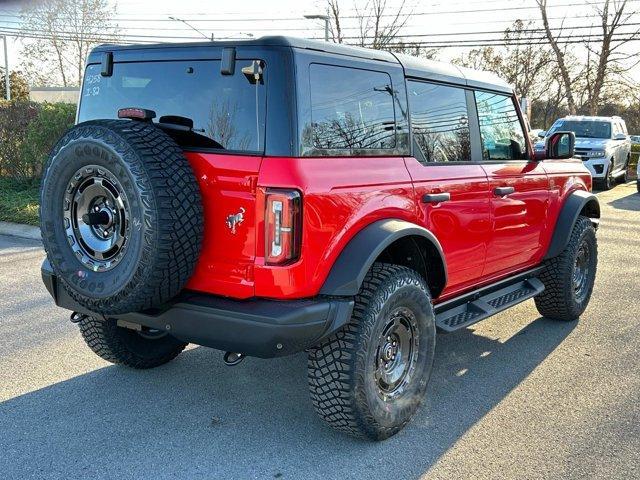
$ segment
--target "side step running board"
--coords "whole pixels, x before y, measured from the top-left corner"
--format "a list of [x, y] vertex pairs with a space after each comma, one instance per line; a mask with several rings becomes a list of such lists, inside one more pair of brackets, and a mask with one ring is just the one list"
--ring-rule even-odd
[[[446, 332], [452, 332], [469, 326], [537, 295], [544, 290], [544, 286], [540, 280], [533, 276], [524, 278], [520, 276], [515, 278], [497, 283], [466, 295], [462, 298], [454, 299], [435, 306], [436, 318], [436, 326]], [[531, 276], [531, 271], [527, 272]]]

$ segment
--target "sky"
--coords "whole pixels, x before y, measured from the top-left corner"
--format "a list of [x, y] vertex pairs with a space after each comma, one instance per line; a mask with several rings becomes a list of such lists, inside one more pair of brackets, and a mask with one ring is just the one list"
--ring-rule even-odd
[[[321, 20], [304, 19], [304, 15], [325, 14], [326, 2], [322, 0], [237, 0], [233, 2], [190, 0], [118, 0], [116, 20], [123, 35], [146, 41], [196, 41], [212, 34], [217, 38], [244, 38], [278, 34], [323, 39], [325, 23]], [[405, 0], [404, 12], [410, 15], [401, 33], [408, 40], [426, 40], [444, 43], [455, 40], [473, 41], [501, 37], [500, 33], [517, 19], [536, 21], [535, 27], [540, 28], [539, 14], [534, 0]], [[574, 32], [583, 33], [596, 21], [588, 16], [592, 12], [588, 3], [602, 3], [602, 0], [550, 0], [549, 18], [552, 27], [581, 27]], [[0, 0], [0, 27], [18, 28], [20, 20], [17, 16], [27, 1]], [[8, 43], [10, 68], [16, 68], [20, 63], [21, 40], [9, 36]], [[446, 61], [471, 49], [469, 48], [440, 48], [438, 59]], [[340, 4], [346, 18], [355, 15], [353, 0], [342, 0]], [[355, 19], [344, 18], [345, 36], [355, 36]], [[387, 0], [389, 12], [394, 12], [403, 0]], [[630, 9], [640, 11], [640, 0], [628, 0]], [[638, 51], [640, 41], [628, 43], [627, 51]], [[632, 70], [632, 77], [640, 83], [640, 66]], [[640, 14], [630, 21], [640, 26]], [[358, 0], [358, 5], [364, 6], [367, 0]], [[172, 36], [177, 38], [168, 39], [155, 36]], [[192, 28], [177, 19], [186, 20]], [[631, 32], [636, 26], [624, 30]]]

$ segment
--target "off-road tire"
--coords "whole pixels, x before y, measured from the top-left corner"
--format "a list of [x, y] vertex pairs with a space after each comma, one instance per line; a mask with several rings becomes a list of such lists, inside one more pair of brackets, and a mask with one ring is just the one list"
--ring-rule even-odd
[[144, 338], [137, 331], [117, 326], [116, 320], [112, 319], [104, 320], [85, 315], [79, 323], [81, 333], [86, 343], [92, 351], [105, 360], [114, 363], [138, 369], [149, 369], [169, 362], [182, 352], [187, 344], [176, 339], [167, 334], [156, 338]]
[[[432, 366], [435, 343], [435, 317], [428, 288], [423, 278], [415, 271], [402, 266], [376, 263], [368, 273], [355, 300], [355, 305], [351, 320], [345, 327], [308, 351], [308, 380], [312, 403], [318, 415], [333, 428], [356, 437], [382, 440], [399, 432], [410, 420], [418, 409], [424, 397]], [[384, 401], [379, 394], [374, 375], [367, 367], [375, 356], [376, 347], [384, 330], [385, 316], [391, 314], [394, 309], [408, 307], [415, 316], [419, 341], [417, 348], [417, 366], [401, 395], [391, 401]]]
[[[539, 295], [535, 297], [535, 304], [539, 313], [546, 318], [565, 321], [577, 320], [586, 308], [591, 296], [596, 275], [597, 265], [597, 243], [594, 226], [588, 217], [579, 216], [573, 229], [567, 246], [561, 254], [545, 261], [543, 270], [539, 277], [546, 289]], [[584, 242], [587, 246], [589, 252], [588, 265], [588, 278], [585, 286], [586, 290], [582, 291], [578, 299], [573, 282], [577, 256]]]
[[[150, 123], [125, 120], [97, 120], [79, 124], [68, 131], [52, 150], [45, 170], [41, 194], [40, 216], [42, 237], [47, 256], [60, 283], [73, 299], [90, 311], [106, 315], [113, 315], [143, 310], [161, 305], [179, 293], [193, 272], [200, 253], [204, 226], [200, 191], [194, 174], [180, 147], [165, 133]], [[120, 186], [129, 205], [130, 221], [126, 221], [128, 235], [116, 264], [108, 270], [98, 271], [80, 259], [69, 238], [69, 225], [64, 215], [69, 212], [68, 199], [75, 178], [86, 171], [91, 175], [106, 172]]]

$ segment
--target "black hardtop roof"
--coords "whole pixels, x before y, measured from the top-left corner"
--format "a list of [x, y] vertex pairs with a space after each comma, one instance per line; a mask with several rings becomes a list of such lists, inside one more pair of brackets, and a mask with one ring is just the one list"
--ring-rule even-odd
[[175, 43], [124, 45], [104, 44], [94, 48], [89, 59], [89, 63], [95, 63], [100, 61], [101, 53], [110, 51], [114, 52], [119, 51], [131, 53], [135, 52], [166, 51], [167, 56], [176, 49], [205, 51], [212, 48], [233, 47], [283, 47], [352, 57], [395, 64], [402, 66], [406, 76], [504, 92], [513, 93], [513, 87], [493, 73], [460, 67], [452, 64], [406, 55], [336, 43], [285, 36], [265, 36], [256, 39]]

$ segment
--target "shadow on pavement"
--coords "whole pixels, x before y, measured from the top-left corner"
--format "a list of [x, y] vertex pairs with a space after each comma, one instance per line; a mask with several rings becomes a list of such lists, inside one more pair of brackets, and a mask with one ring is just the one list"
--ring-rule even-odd
[[616, 199], [609, 202], [607, 204], [617, 209], [620, 209], [634, 211], [640, 211], [640, 193], [634, 190], [634, 192], [621, 198]]
[[467, 330], [438, 338], [435, 366], [425, 406], [406, 430], [384, 443], [358, 441], [329, 430], [314, 414], [306, 390], [306, 359], [303, 354], [274, 360], [249, 359], [233, 368], [222, 365], [221, 353], [201, 347], [188, 350], [172, 363], [148, 372], [109, 366], [0, 403], [0, 470], [6, 478], [40, 477], [55, 478], [357, 478], [415, 478], [425, 472], [466, 432], [532, 372], [573, 330], [575, 323], [558, 323], [539, 318], [503, 343]]

